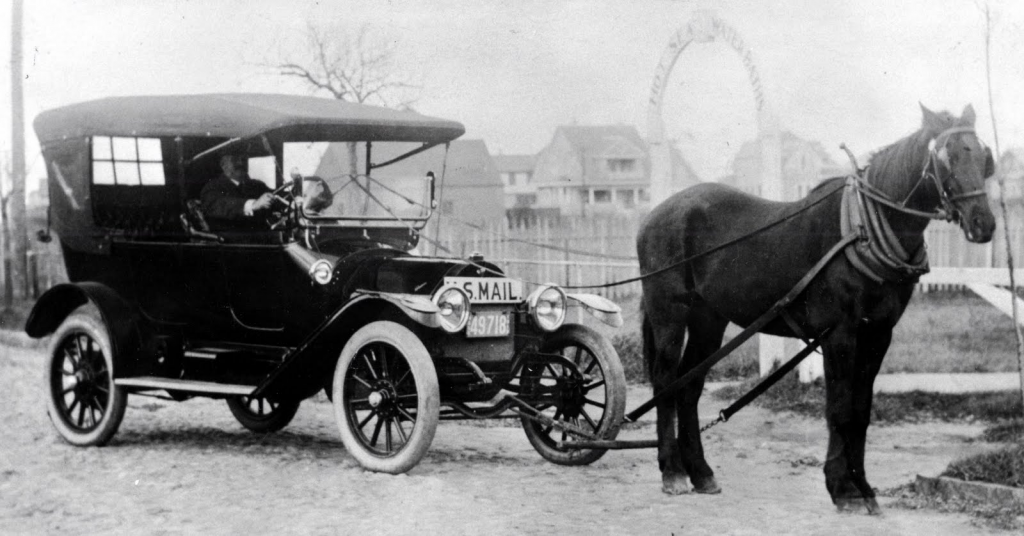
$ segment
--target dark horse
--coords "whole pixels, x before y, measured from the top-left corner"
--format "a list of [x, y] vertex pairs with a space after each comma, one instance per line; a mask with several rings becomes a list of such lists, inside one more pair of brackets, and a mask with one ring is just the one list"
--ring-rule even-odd
[[[991, 152], [974, 134], [975, 111], [968, 104], [959, 119], [946, 112], [934, 113], [923, 106], [922, 129], [874, 154], [861, 181], [849, 179], [854, 191], [873, 194], [867, 201], [884, 236], [873, 245], [862, 239], [834, 257], [787, 309], [790, 319], [776, 318], [759, 331], [794, 338], [796, 328], [811, 339], [823, 334], [829, 441], [824, 471], [827, 489], [838, 508], [866, 507], [870, 513], [880, 512], [864, 470], [866, 432], [869, 425], [873, 383], [891, 341], [892, 332], [910, 299], [917, 277], [927, 270], [923, 233], [930, 220], [921, 213], [942, 214], [958, 222], [969, 241], [982, 243], [990, 241], [996, 224], [984, 191], [984, 179], [994, 172]], [[643, 327], [644, 353], [655, 394], [719, 349], [728, 322], [746, 327], [767, 311], [847, 234], [841, 221], [848, 188], [839, 177], [824, 182], [802, 200], [789, 203], [768, 201], [719, 184], [702, 184], [673, 195], [651, 212], [638, 233], [637, 249], [642, 274], [661, 272], [643, 280]], [[687, 477], [697, 493], [717, 493], [721, 490], [705, 458], [700, 437], [697, 406], [705, 381], [702, 375], [674, 394], [660, 399], [657, 405], [658, 459], [665, 493], [678, 494], [688, 492]], [[882, 250], [884, 258], [862, 258], [855, 254], [859, 248]], [[883, 207], [876, 199], [892, 202]], [[673, 425], [678, 419], [678, 439]]]

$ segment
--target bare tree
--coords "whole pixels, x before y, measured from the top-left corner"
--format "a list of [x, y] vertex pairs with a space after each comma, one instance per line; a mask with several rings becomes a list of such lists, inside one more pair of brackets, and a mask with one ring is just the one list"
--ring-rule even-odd
[[[999, 203], [1002, 213], [1010, 283], [1011, 299], [1011, 309], [1017, 345], [1017, 353], [1020, 381], [1020, 392], [1022, 403], [1024, 403], [1024, 335], [1021, 328], [1017, 299], [1017, 285], [1014, 274], [1014, 260], [1012, 252], [1012, 245], [1009, 231], [1008, 214], [1005, 198], [1005, 177], [1002, 173], [998, 175], [999, 196]], [[998, 162], [1000, 155], [998, 130], [992, 88], [991, 49], [991, 39], [993, 31], [993, 19], [988, 2], [978, 6], [984, 15], [985, 25], [985, 67], [989, 106], [993, 132], [994, 148], [994, 158]]]
[[314, 90], [329, 93], [336, 99], [359, 103], [375, 104], [400, 109], [409, 109], [416, 99], [408, 97], [419, 88], [404, 77], [396, 64], [398, 42], [386, 39], [369, 25], [362, 25], [354, 35], [338, 27], [323, 27], [311, 22], [307, 26], [305, 37], [305, 49], [300, 53], [282, 55], [283, 60], [268, 64], [282, 76], [298, 78]]
[[[306, 28], [304, 48], [300, 51], [280, 54], [281, 61], [264, 63], [282, 76], [297, 78], [315, 91], [328, 93], [336, 99], [358, 103], [375, 104], [398, 109], [411, 109], [419, 88], [404, 77], [397, 65], [398, 42], [386, 39], [369, 25], [362, 25], [354, 35], [339, 26], [324, 27], [309, 21]], [[355, 143], [347, 143], [350, 174], [358, 174], [357, 148]]]

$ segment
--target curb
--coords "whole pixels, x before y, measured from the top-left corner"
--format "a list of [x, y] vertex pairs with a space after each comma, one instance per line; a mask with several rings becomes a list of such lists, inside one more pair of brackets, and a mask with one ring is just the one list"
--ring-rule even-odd
[[965, 481], [947, 477], [928, 477], [917, 475], [914, 489], [921, 494], [946, 500], [978, 502], [1007, 508], [1024, 504], [1024, 488], [1019, 488], [983, 482]]

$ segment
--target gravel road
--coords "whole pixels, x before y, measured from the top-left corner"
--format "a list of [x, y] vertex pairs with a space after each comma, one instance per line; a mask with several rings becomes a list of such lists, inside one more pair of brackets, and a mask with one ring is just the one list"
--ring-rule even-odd
[[[654, 450], [611, 452], [590, 467], [568, 468], [545, 463], [531, 448], [520, 428], [512, 422], [488, 427], [443, 421], [428, 456], [408, 475], [393, 476], [363, 472], [340, 444], [329, 403], [315, 400], [304, 402], [294, 422], [280, 434], [254, 435], [236, 424], [223, 401], [196, 400], [180, 403], [131, 396], [125, 420], [111, 444], [102, 448], [74, 448], [63, 443], [52, 429], [43, 408], [41, 351], [0, 346], [0, 391], [5, 401], [5, 432], [0, 447], [0, 533], [9, 534], [541, 534], [824, 534], [888, 534], [959, 535], [983, 532], [962, 515], [888, 508], [882, 517], [836, 513], [825, 491], [820, 465], [827, 443], [823, 421], [751, 408], [707, 433], [705, 449], [725, 491], [719, 496], [662, 495]], [[869, 434], [868, 473], [874, 486], [884, 488], [910, 482], [916, 474], [936, 475], [954, 458], [986, 448], [973, 441], [982, 425], [933, 423], [872, 428]], [[648, 420], [619, 437], [651, 438], [655, 431]], [[642, 388], [630, 388], [629, 408], [641, 403], [647, 394]], [[716, 402], [707, 396], [703, 412], [714, 415]]]

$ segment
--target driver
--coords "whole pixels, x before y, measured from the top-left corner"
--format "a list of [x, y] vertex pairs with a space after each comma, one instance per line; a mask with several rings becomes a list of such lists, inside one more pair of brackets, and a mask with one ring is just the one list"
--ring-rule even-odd
[[247, 171], [247, 159], [244, 155], [234, 153], [221, 156], [220, 163], [222, 174], [205, 185], [201, 191], [200, 198], [204, 214], [216, 230], [266, 230], [266, 225], [264, 216], [268, 215], [274, 198], [267, 185], [262, 182], [249, 177]]

